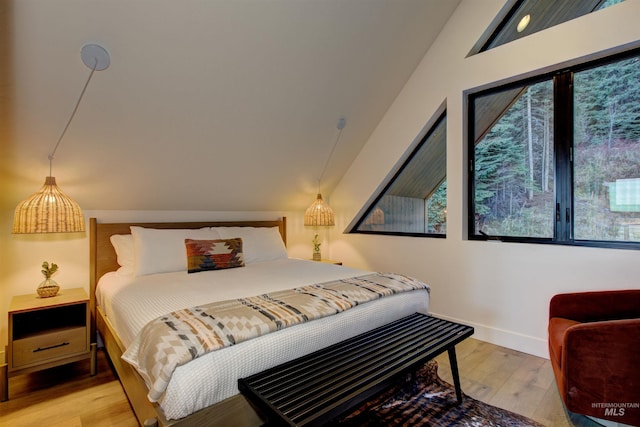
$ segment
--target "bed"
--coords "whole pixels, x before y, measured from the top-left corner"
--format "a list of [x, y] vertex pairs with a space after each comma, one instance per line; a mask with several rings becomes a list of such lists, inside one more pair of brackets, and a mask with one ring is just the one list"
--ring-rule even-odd
[[[97, 330], [140, 424], [151, 423], [170, 426], [211, 425], [258, 426], [265, 422], [237, 390], [237, 379], [263, 370], [415, 312], [427, 313], [429, 298], [428, 289], [415, 290], [359, 305], [341, 313], [287, 328], [204, 355], [176, 369], [160, 399], [153, 403], [149, 400], [150, 390], [140, 373], [121, 357], [128, 348], [128, 355], [139, 343], [139, 332], [147, 322], [170, 311], [203, 303], [206, 298], [228, 300], [328, 281], [357, 277], [373, 273], [342, 266], [288, 258], [286, 251], [286, 218], [272, 221], [160, 223], [101, 223], [93, 217], [90, 222], [91, 291], [92, 329]], [[213, 238], [203, 230], [215, 230], [215, 236], [231, 238], [237, 235], [243, 236], [245, 264], [241, 267], [188, 274], [183, 267], [177, 271], [169, 265], [176, 256], [162, 249], [172, 245], [163, 243], [168, 235], [187, 233], [183, 230], [193, 230], [194, 239]], [[133, 233], [137, 243], [135, 256], [138, 265], [134, 267], [122, 261], [122, 249], [117, 254], [111, 238], [130, 238]], [[270, 236], [268, 242], [259, 239], [254, 236]], [[274, 232], [280, 240], [281, 248], [275, 243]], [[138, 268], [133, 275], [125, 268]], [[145, 261], [154, 260], [146, 270]], [[226, 285], [208, 286], [210, 282]], [[205, 298], [202, 293], [215, 293]]]

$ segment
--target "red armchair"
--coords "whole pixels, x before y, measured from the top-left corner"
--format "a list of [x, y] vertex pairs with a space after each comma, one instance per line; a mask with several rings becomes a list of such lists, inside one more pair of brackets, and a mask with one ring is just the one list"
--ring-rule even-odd
[[555, 295], [550, 302], [548, 331], [550, 358], [560, 395], [567, 409], [572, 412], [636, 426], [640, 425], [640, 289], [630, 290], [575, 293]]

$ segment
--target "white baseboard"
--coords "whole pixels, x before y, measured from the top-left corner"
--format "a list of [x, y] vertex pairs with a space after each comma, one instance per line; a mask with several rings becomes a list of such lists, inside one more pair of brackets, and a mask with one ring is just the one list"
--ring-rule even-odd
[[549, 358], [547, 340], [522, 334], [515, 332], [480, 324], [462, 319], [454, 318], [436, 313], [430, 313], [436, 316], [448, 320], [473, 326], [475, 330], [473, 338], [511, 349], [547, 359]]

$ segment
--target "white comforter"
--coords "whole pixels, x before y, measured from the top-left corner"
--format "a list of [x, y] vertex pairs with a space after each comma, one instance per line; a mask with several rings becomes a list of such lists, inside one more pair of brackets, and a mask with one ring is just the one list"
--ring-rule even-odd
[[[238, 393], [237, 379], [256, 373], [340, 341], [415, 312], [428, 312], [429, 293], [421, 290], [395, 295], [361, 305], [340, 314], [295, 326], [206, 355], [176, 369], [160, 405], [168, 419], [181, 418]], [[213, 301], [244, 297], [316, 283], [362, 275], [370, 272], [341, 266], [302, 260], [287, 259], [274, 261], [250, 263], [246, 267], [190, 274], [183, 272], [167, 273], [136, 277], [122, 277], [110, 272], [100, 280], [97, 290], [97, 300], [125, 346], [131, 346], [137, 334], [147, 322], [172, 311]]]

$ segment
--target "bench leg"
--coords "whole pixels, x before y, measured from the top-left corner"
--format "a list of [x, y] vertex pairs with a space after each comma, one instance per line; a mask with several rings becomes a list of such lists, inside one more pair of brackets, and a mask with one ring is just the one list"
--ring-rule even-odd
[[448, 352], [451, 370], [455, 388], [457, 400], [459, 404], [462, 403], [462, 394], [458, 369], [457, 360], [455, 349], [455, 345], [448, 350]]
[[0, 402], [8, 400], [8, 364], [0, 361]]

